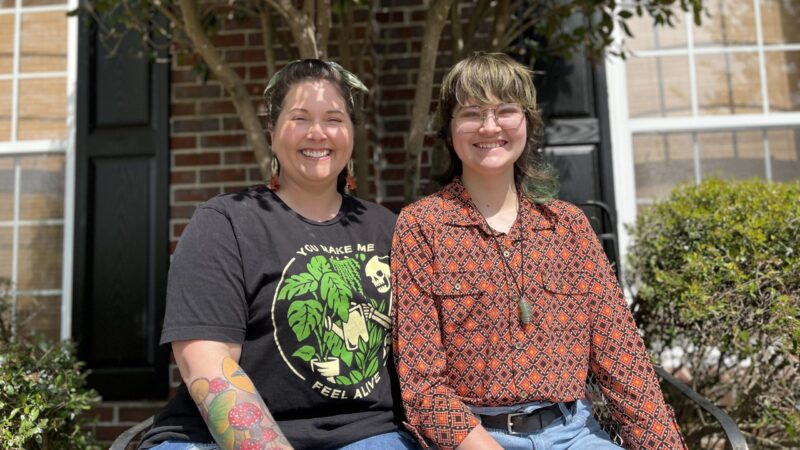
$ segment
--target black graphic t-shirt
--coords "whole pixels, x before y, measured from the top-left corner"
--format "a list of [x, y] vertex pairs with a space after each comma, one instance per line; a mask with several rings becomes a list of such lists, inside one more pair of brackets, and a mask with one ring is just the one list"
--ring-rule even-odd
[[[322, 449], [340, 446], [374, 435], [398, 430], [402, 416], [396, 381], [389, 376], [392, 307], [388, 256], [396, 216], [385, 208], [345, 195], [337, 217], [321, 224], [299, 216], [270, 191], [262, 187], [235, 194], [222, 195], [200, 206], [183, 234], [172, 260], [169, 277], [167, 307], [161, 343], [198, 339], [242, 344], [240, 366], [249, 375], [285, 435], [296, 449]], [[163, 440], [176, 439], [207, 443], [213, 440], [184, 384], [157, 417], [141, 448], [148, 448]]]

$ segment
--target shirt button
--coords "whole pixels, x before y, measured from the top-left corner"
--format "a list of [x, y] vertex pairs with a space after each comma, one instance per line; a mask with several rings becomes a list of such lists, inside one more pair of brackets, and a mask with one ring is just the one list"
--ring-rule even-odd
[[525, 347], [525, 343], [521, 342], [515, 342], [514, 344], [514, 348], [518, 350], [523, 350]]
[[510, 252], [508, 251], [504, 251], [503, 254], [505, 257], [509, 257], [510, 256]]
[[459, 291], [461, 289], [460, 284], [456, 284], [454, 287], [455, 290]]

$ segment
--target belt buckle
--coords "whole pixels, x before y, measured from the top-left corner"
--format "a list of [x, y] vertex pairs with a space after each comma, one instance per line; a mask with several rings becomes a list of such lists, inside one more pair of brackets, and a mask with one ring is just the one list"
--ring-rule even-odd
[[524, 412], [521, 412], [517, 413], [508, 413], [507, 416], [507, 430], [509, 434], [514, 435], [524, 434], [525, 433], [513, 431], [513, 427], [514, 425], [512, 421], [513, 418], [519, 416], [523, 416], [531, 414], [529, 413]]

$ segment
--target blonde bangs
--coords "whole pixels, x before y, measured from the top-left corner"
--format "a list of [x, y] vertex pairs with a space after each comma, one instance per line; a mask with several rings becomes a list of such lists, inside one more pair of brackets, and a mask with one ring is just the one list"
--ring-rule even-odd
[[450, 90], [457, 103], [462, 106], [470, 102], [481, 104], [506, 103], [519, 103], [525, 110], [536, 111], [536, 95], [530, 70], [519, 64], [510, 65], [505, 58], [486, 58], [470, 60], [465, 60], [455, 66], [448, 77], [451, 82], [455, 80], [454, 85], [442, 87], [446, 90]]

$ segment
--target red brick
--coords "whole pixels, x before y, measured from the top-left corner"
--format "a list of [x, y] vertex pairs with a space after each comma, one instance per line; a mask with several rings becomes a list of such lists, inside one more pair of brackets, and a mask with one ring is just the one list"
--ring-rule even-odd
[[404, 136], [388, 136], [381, 139], [381, 146], [389, 148], [402, 148], [404, 145]]
[[220, 101], [209, 101], [199, 102], [197, 108], [197, 114], [206, 114], [210, 115], [217, 114], [229, 114], [237, 112], [234, 105], [231, 101], [224, 100]]
[[248, 79], [253, 80], [264, 80], [264, 85], [266, 85], [267, 68], [266, 65], [260, 65], [248, 67]]
[[200, 145], [202, 148], [217, 147], [240, 147], [246, 145], [247, 141], [246, 136], [239, 134], [235, 135], [218, 135], [200, 136]]
[[190, 219], [196, 209], [196, 205], [172, 205], [170, 208], [170, 219], [173, 220]]
[[218, 165], [220, 161], [220, 154], [215, 152], [210, 153], [195, 153], [179, 154], [175, 155], [175, 165], [179, 166], [214, 165]]
[[140, 422], [153, 415], [161, 409], [162, 405], [158, 404], [142, 406], [119, 406], [119, 422]]
[[215, 118], [210, 119], [189, 119], [173, 120], [172, 125], [172, 131], [175, 133], [194, 132], [217, 131], [219, 130], [219, 120]]
[[255, 157], [253, 151], [245, 150], [247, 151], [229, 151], [224, 154], [224, 164], [255, 164]]
[[179, 149], [196, 148], [197, 146], [196, 140], [195, 136], [181, 136], [177, 137], [170, 137], [170, 150]]
[[218, 34], [212, 38], [212, 42], [215, 46], [220, 47], [245, 46], [245, 35], [242, 33], [238, 33], [236, 34]]
[[405, 206], [403, 202], [401, 201], [385, 201], [381, 203], [385, 207], [395, 212], [399, 211]]
[[386, 104], [380, 106], [379, 113], [383, 116], [406, 115], [406, 103], [397, 103], [393, 104], [386, 105]]
[[257, 62], [263, 62], [265, 59], [265, 52], [261, 49], [239, 49], [235, 50], [224, 50], [224, 60], [230, 63]]
[[177, 55], [177, 64], [181, 66], [192, 66], [196, 64], [202, 60], [199, 55], [192, 53], [182, 52]]
[[170, 72], [170, 79], [171, 83], [179, 83], [183, 82], [188, 83], [196, 81], [196, 75], [189, 69], [175, 69]]
[[[169, 253], [170, 255], [174, 253], [178, 243], [177, 241], [170, 241], [169, 246]], [[170, 388], [170, 397], [174, 396], [175, 393]]]
[[114, 420], [113, 411], [113, 407], [104, 405], [94, 406], [91, 410], [83, 414], [84, 417], [101, 422], [110, 422]]
[[264, 177], [259, 168], [252, 168], [248, 170], [248, 175], [250, 180], [253, 181], [257, 182], [257, 184], [265, 184], [265, 180]]
[[397, 39], [420, 38], [423, 36], [424, 30], [422, 26], [415, 25], [413, 26], [407, 26], [387, 29], [384, 33], [384, 36], [389, 39]]
[[392, 89], [386, 88], [382, 96], [384, 101], [399, 100], [413, 100], [416, 90], [411, 88], [401, 89]]
[[382, 11], [376, 13], [375, 16], [376, 21], [383, 23], [394, 23], [403, 22], [404, 18], [404, 11]]
[[174, 86], [172, 89], [173, 94], [176, 99], [209, 98], [218, 98], [222, 96], [222, 90], [221, 86], [215, 85], [190, 85], [188, 86]]
[[410, 130], [410, 121], [406, 120], [388, 120], [384, 122], [384, 129], [390, 132], [394, 131], [399, 132], [405, 132]]
[[174, 185], [175, 184], [181, 184], [196, 183], [196, 172], [193, 170], [189, 170], [187, 171], [172, 171], [170, 174], [170, 183]]
[[195, 114], [195, 103], [172, 103], [170, 106], [170, 114], [172, 117], [179, 116], [190, 116]]
[[214, 169], [210, 170], [204, 170], [200, 172], [200, 182], [203, 183], [219, 182], [242, 181], [246, 181], [246, 173], [244, 169]]
[[189, 223], [176, 223], [172, 225], [172, 232], [173, 236], [180, 237], [188, 224]]
[[197, 188], [175, 189], [174, 192], [174, 202], [200, 202], [205, 201], [219, 194], [220, 192], [219, 188], [215, 187], [208, 187], [204, 188]]
[[104, 441], [112, 441], [122, 433], [128, 429], [131, 425], [99, 425], [99, 424], [95, 426], [95, 436], [97, 440]]

